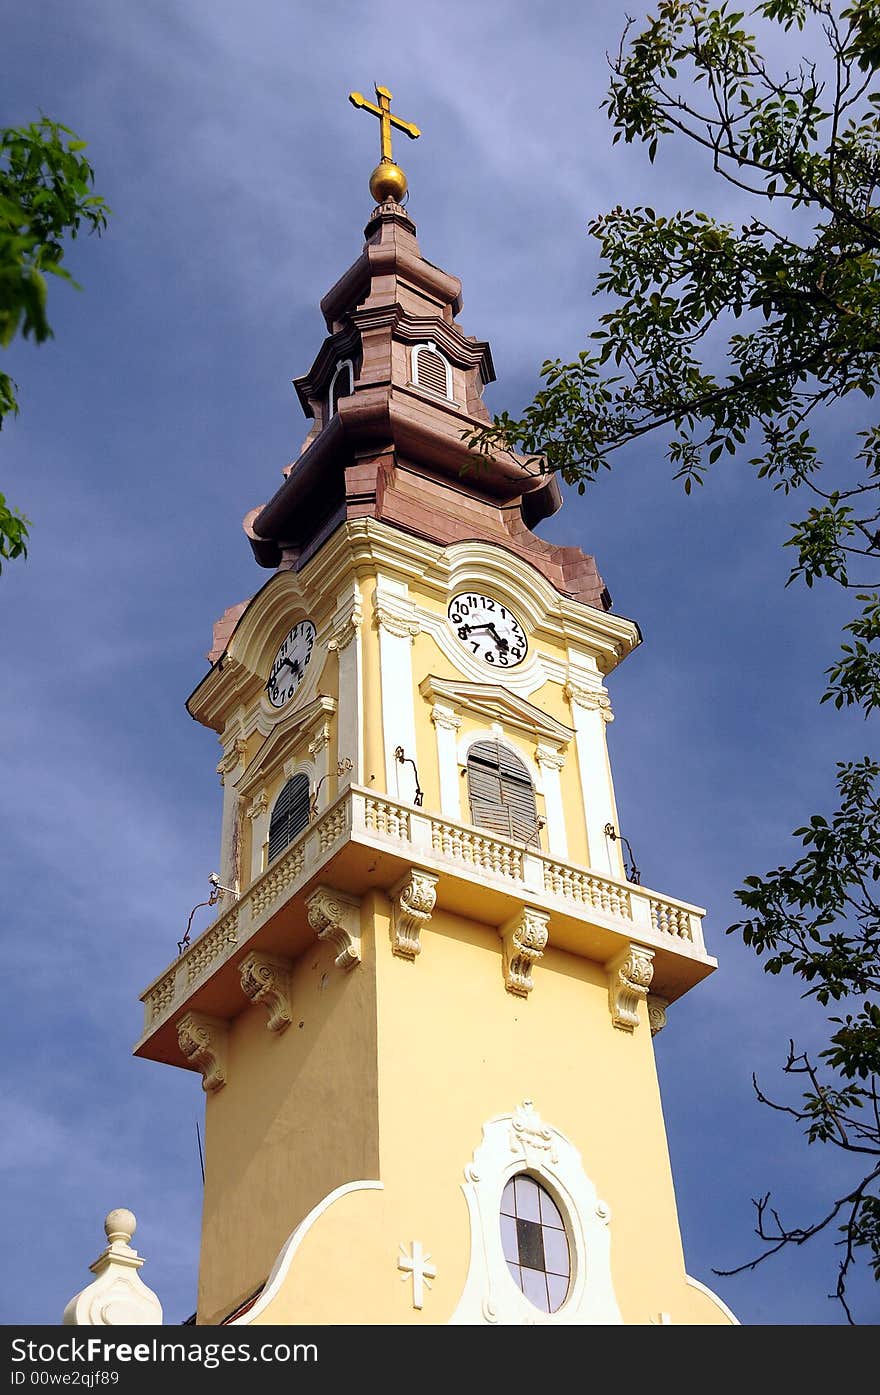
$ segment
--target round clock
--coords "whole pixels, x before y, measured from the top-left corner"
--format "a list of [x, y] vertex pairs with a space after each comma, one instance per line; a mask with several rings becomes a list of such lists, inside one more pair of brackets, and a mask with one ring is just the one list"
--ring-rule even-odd
[[513, 613], [498, 601], [477, 593], [463, 593], [453, 599], [448, 608], [448, 620], [458, 638], [471, 652], [484, 661], [495, 666], [512, 667], [522, 662], [527, 653], [527, 643], [523, 627]]
[[270, 703], [277, 708], [281, 708], [292, 698], [302, 682], [312, 655], [315, 636], [315, 627], [311, 620], [305, 619], [298, 622], [289, 632], [280, 645], [273, 662], [266, 689]]

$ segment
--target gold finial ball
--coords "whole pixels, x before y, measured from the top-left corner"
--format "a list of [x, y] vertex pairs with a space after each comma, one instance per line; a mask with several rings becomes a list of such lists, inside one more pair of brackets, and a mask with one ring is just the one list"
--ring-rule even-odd
[[402, 169], [395, 163], [389, 160], [382, 160], [372, 173], [369, 182], [370, 191], [377, 203], [381, 203], [388, 199], [400, 203], [407, 190], [407, 179]]

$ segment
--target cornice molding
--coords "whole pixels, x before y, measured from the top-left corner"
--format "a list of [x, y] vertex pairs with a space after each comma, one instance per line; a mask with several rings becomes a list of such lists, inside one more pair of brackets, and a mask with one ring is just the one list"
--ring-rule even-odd
[[276, 724], [244, 771], [238, 786], [242, 795], [246, 796], [259, 786], [271, 773], [284, 766], [285, 762], [309, 751], [309, 742], [314, 743], [324, 729], [329, 730], [329, 720], [337, 711], [337, 700], [322, 693], [302, 708], [291, 712], [283, 722]]
[[536, 706], [499, 685], [488, 683], [458, 682], [429, 675], [419, 684], [419, 691], [426, 700], [454, 709], [459, 707], [494, 722], [524, 731], [534, 738], [542, 738], [557, 745], [567, 745], [574, 736], [574, 730], [548, 715]]

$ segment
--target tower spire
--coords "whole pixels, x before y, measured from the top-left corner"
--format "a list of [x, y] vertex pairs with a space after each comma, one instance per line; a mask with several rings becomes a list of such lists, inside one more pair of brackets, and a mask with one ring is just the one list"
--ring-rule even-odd
[[372, 194], [378, 204], [389, 198], [399, 203], [407, 191], [407, 179], [402, 169], [394, 162], [392, 152], [392, 127], [398, 128], [414, 140], [422, 133], [417, 126], [400, 118], [390, 111], [392, 94], [386, 87], [374, 84], [378, 105], [369, 101], [359, 92], [349, 93], [349, 100], [355, 106], [364, 109], [378, 118], [380, 122], [380, 162], [371, 174], [369, 186]]

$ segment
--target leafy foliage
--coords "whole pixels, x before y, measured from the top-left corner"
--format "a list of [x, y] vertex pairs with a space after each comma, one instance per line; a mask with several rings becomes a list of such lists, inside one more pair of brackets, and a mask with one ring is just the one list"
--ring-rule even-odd
[[[92, 193], [93, 170], [81, 152], [87, 147], [71, 130], [45, 117], [24, 127], [0, 130], [0, 346], [7, 348], [19, 334], [40, 344], [53, 336], [47, 316], [48, 276], [54, 276], [79, 289], [63, 262], [65, 237], [74, 239], [82, 226], [100, 234], [106, 226], [108, 210], [101, 197]], [[27, 555], [28, 520], [9, 506], [0, 494], [0, 561]], [[18, 413], [17, 386], [8, 374], [0, 372], [0, 429], [6, 416]]]
[[[871, 402], [880, 387], [880, 95], [880, 0], [761, 0], [746, 23], [744, 11], [696, 0], [659, 0], [652, 17], [625, 27], [605, 104], [616, 141], [643, 143], [653, 163], [661, 142], [673, 138], [691, 143], [752, 214], [738, 226], [694, 209], [667, 214], [646, 206], [614, 208], [589, 223], [602, 258], [595, 290], [608, 304], [588, 345], [573, 361], [546, 360], [542, 386], [519, 419], [505, 413], [466, 436], [476, 453], [510, 450], [537, 472], [554, 470], [581, 492], [611, 466], [615, 453], [647, 436], [663, 435], [672, 472], [688, 494], [725, 460], [743, 456], [771, 489], [808, 500], [786, 543], [793, 556], [789, 582], [829, 580], [856, 593], [862, 609], [852, 620], [822, 700], [872, 714], [880, 705], [880, 582], [880, 423], [845, 440], [846, 419], [837, 411], [833, 459], [824, 459], [814, 426], [842, 404]], [[841, 1217], [843, 1252], [836, 1291], [850, 1321], [846, 1279], [860, 1251], [880, 1279], [880, 1120], [877, 1085], [880, 1062], [880, 1011], [875, 1002], [880, 974], [878, 766], [867, 759], [838, 768], [840, 807], [830, 822], [816, 815], [797, 834], [806, 850], [790, 867], [748, 880], [738, 895], [750, 916], [733, 927], [775, 973], [792, 973], [821, 1006], [837, 1001], [853, 1010], [829, 1020], [830, 1043], [818, 1066], [791, 1044], [784, 1072], [804, 1079], [807, 1088], [798, 1107], [774, 1105], [804, 1124], [807, 1138], [873, 1159], [865, 1178], [811, 1225], [786, 1229], [766, 1196], [756, 1202], [762, 1251], [747, 1269], [787, 1244], [800, 1244]], [[758, 31], [788, 56], [809, 37], [819, 43], [819, 56], [774, 73], [759, 47]]]

